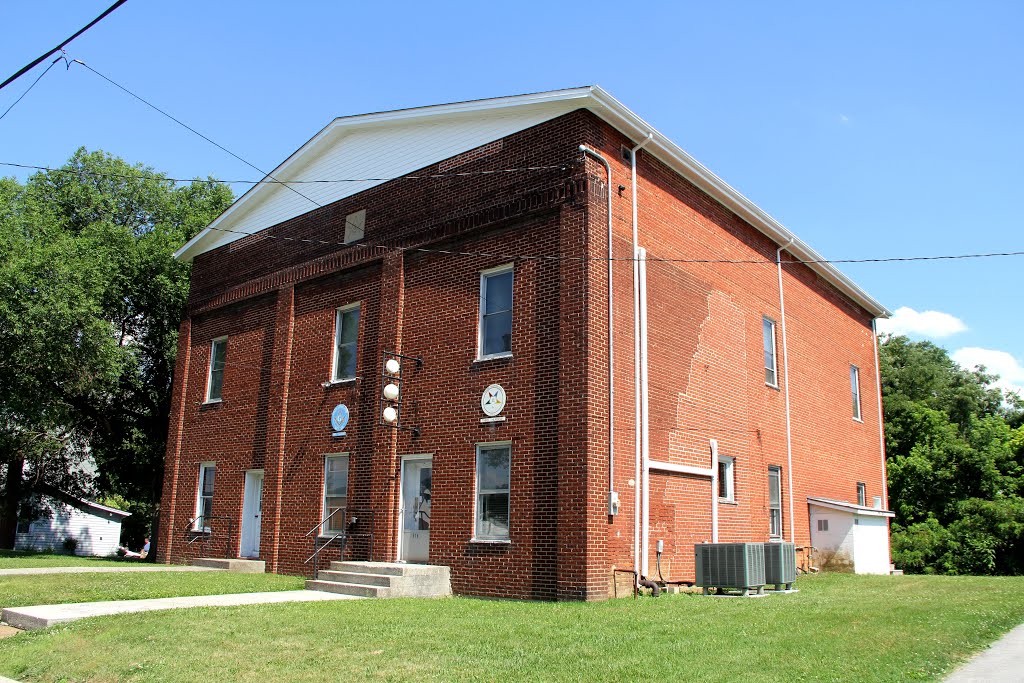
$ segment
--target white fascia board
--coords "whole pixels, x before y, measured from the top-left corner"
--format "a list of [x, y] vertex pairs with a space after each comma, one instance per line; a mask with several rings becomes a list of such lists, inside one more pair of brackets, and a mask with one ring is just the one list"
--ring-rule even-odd
[[840, 511], [855, 515], [883, 517], [894, 517], [895, 513], [891, 511], [878, 509], [827, 499], [807, 497], [808, 505]]

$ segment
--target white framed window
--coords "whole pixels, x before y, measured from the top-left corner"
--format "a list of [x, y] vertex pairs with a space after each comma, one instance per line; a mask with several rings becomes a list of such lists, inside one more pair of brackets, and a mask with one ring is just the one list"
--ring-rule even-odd
[[508, 264], [481, 273], [480, 292], [480, 307], [478, 353], [479, 359], [507, 356], [511, 355], [513, 292], [513, 264]]
[[718, 496], [720, 500], [731, 502], [735, 502], [735, 461], [733, 457], [720, 455], [718, 458]]
[[774, 539], [782, 539], [782, 526], [781, 466], [769, 466], [768, 471], [768, 501], [769, 517], [770, 537]]
[[348, 215], [345, 217], [344, 238], [344, 244], [348, 244], [364, 239], [365, 227], [366, 210], [364, 209]]
[[356, 378], [357, 347], [360, 311], [360, 305], [357, 303], [338, 308], [336, 312], [335, 336], [334, 351], [332, 365], [332, 381], [337, 382], [352, 380]]
[[763, 317], [762, 323], [763, 333], [764, 364], [765, 368], [765, 384], [774, 388], [778, 388], [778, 383], [776, 353], [776, 334], [775, 329], [776, 325], [775, 321], [767, 317]]
[[850, 365], [850, 376], [852, 400], [853, 416], [853, 420], [861, 421], [861, 406], [859, 384], [859, 369], [854, 365]]
[[338, 454], [325, 456], [324, 477], [324, 496], [323, 517], [325, 521], [321, 530], [321, 534], [330, 534], [344, 532], [344, 512], [347, 507], [349, 472], [349, 454]]
[[856, 485], [857, 495], [857, 504], [861, 506], [866, 506], [866, 484], [862, 482], [858, 482]]
[[474, 540], [505, 541], [510, 540], [510, 474], [511, 444], [507, 442], [477, 445], [475, 520]]
[[217, 402], [222, 400], [222, 394], [224, 370], [226, 362], [227, 343], [228, 337], [222, 337], [213, 340], [211, 346], [210, 362], [208, 376], [207, 391], [206, 402]]
[[213, 501], [216, 467], [214, 462], [205, 462], [199, 464], [195, 525], [195, 529], [201, 531], [209, 531], [209, 519], [213, 513]]

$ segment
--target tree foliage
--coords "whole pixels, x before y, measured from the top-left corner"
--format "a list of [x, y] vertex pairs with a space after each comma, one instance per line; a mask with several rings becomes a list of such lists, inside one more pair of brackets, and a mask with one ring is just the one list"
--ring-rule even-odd
[[896, 514], [892, 529], [893, 558], [898, 567], [915, 572], [990, 574], [1024, 574], [1024, 417], [1019, 396], [1006, 395], [991, 385], [996, 378], [983, 369], [965, 370], [952, 361], [945, 350], [928, 342], [914, 342], [898, 335], [882, 342], [880, 352], [890, 502]]
[[0, 179], [0, 481], [4, 494], [0, 512], [0, 547], [11, 546], [17, 502], [52, 487], [78, 495], [113, 494], [132, 502], [136, 525], [145, 525], [159, 499], [178, 327], [188, 290], [189, 265], [173, 260], [173, 253], [229, 205], [233, 196], [228, 186], [210, 179], [180, 186], [149, 168], [128, 163], [106, 154], [79, 149], [60, 170], [34, 174], [23, 185], [10, 178]]

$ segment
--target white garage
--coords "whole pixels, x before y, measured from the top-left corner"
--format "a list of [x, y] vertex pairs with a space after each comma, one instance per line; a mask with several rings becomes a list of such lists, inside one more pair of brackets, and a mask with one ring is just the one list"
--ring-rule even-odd
[[890, 574], [889, 520], [895, 515], [891, 511], [849, 503], [826, 498], [808, 497], [811, 544], [816, 550], [815, 563], [824, 570], [839, 571], [851, 571], [858, 574]]

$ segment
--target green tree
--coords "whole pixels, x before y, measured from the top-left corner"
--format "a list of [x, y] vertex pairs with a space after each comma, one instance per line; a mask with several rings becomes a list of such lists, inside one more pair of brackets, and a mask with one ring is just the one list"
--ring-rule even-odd
[[174, 260], [172, 253], [232, 203], [230, 188], [212, 179], [181, 186], [143, 165], [131, 165], [107, 154], [79, 149], [60, 170], [35, 174], [23, 185], [10, 178], [0, 179], [0, 487], [0, 547], [12, 546], [19, 502], [53, 487], [77, 494], [113, 494], [131, 502], [129, 537], [147, 534], [160, 495], [178, 326], [188, 292], [189, 266]]
[[909, 572], [1024, 574], [1024, 428], [1020, 397], [1004, 395], [991, 384], [996, 378], [985, 373], [984, 368], [969, 370], [959, 367], [943, 349], [928, 342], [914, 342], [898, 335], [884, 340], [880, 349], [890, 501], [895, 513], [892, 538], [894, 562]]

